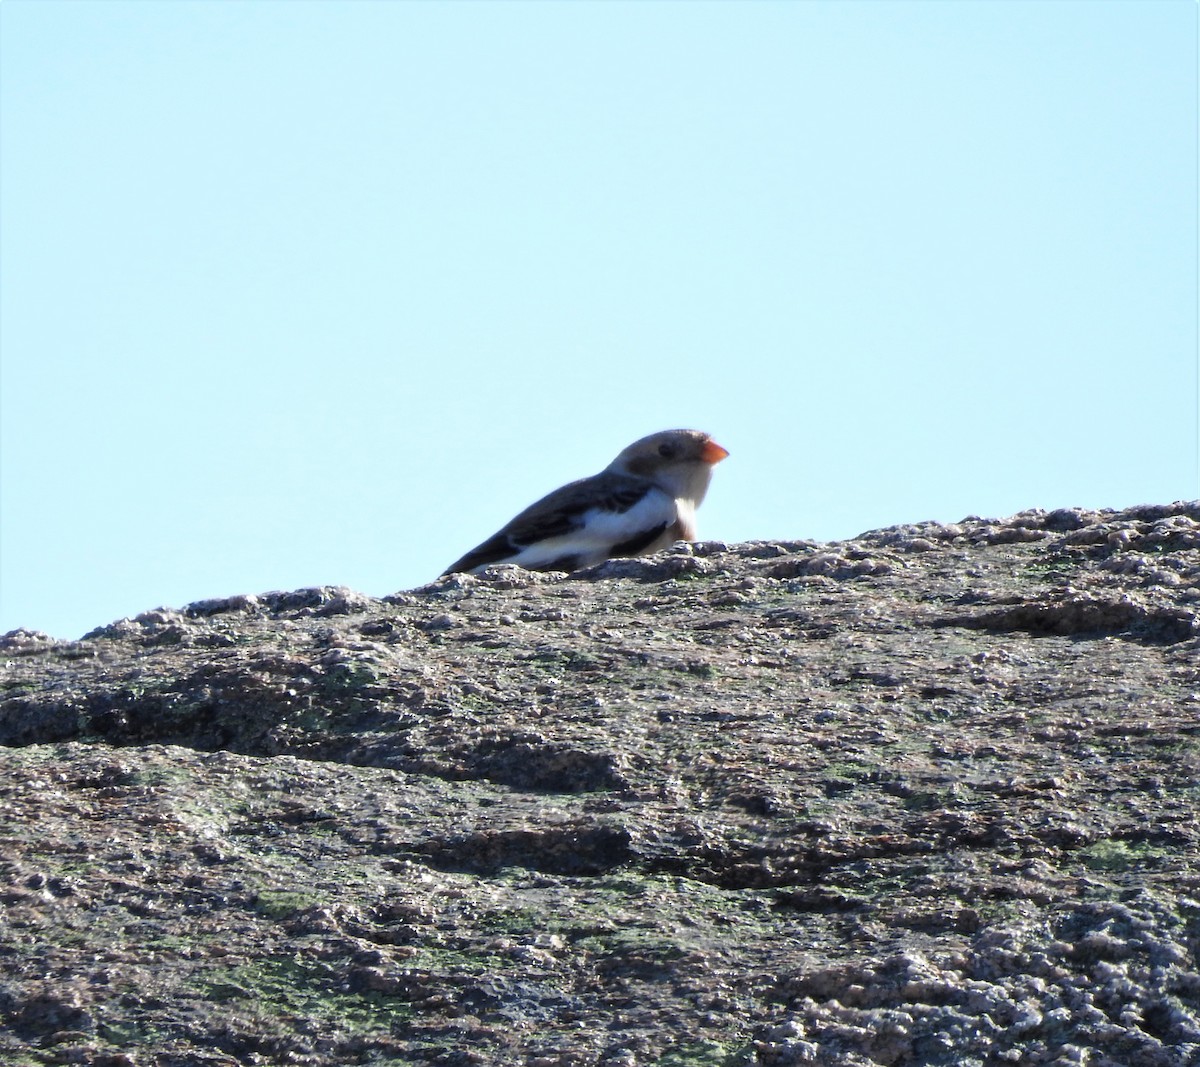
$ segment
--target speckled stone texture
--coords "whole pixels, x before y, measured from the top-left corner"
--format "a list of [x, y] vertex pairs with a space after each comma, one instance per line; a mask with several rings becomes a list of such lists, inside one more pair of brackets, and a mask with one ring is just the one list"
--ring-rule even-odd
[[67, 643], [19, 630], [0, 639], [0, 1063], [152, 1067], [252, 1064], [764, 1065], [871, 1065], [1171, 1067], [1200, 1063], [1200, 501], [1113, 511], [1071, 509], [882, 529], [846, 542], [701, 543], [562, 576], [501, 567], [377, 599], [337, 587], [239, 596], [149, 611]]

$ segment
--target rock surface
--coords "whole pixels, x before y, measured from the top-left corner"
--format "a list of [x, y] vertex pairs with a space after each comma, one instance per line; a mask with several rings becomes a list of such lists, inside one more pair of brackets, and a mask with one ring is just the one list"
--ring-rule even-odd
[[878, 530], [846, 542], [701, 543], [564, 577], [500, 567], [379, 600], [334, 588], [238, 597], [146, 612], [67, 643], [23, 630], [0, 637], [0, 1063], [160, 1067], [249, 1064], [764, 1065], [1067, 1065], [1173, 1067], [1200, 1062], [1200, 501], [1103, 513], [1073, 509]]

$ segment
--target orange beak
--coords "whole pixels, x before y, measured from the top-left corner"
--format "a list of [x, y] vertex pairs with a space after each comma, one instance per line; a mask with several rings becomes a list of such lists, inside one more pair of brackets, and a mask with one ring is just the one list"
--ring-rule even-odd
[[710, 439], [705, 444], [701, 453], [701, 460], [709, 464], [716, 464], [730, 455], [729, 451]]

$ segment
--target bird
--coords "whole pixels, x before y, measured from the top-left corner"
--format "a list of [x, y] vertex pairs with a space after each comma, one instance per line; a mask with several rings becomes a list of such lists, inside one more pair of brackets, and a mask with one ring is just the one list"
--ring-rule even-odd
[[707, 491], [714, 465], [730, 454], [708, 434], [697, 430], [677, 429], [651, 434], [624, 448], [603, 471], [560, 487], [519, 513], [500, 530], [458, 559], [442, 574], [475, 573], [494, 563], [514, 563], [531, 570], [575, 571], [614, 558], [650, 554], [681, 540], [696, 540], [695, 513]]

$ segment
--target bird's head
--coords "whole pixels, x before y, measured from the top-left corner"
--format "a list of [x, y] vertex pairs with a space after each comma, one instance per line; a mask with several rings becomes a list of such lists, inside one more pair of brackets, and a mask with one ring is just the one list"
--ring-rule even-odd
[[694, 430], [679, 429], [659, 432], [640, 439], [622, 451], [610, 465], [610, 469], [648, 479], [675, 497], [687, 499], [698, 505], [707, 489], [713, 466], [729, 455], [728, 451], [713, 440], [709, 434]]

